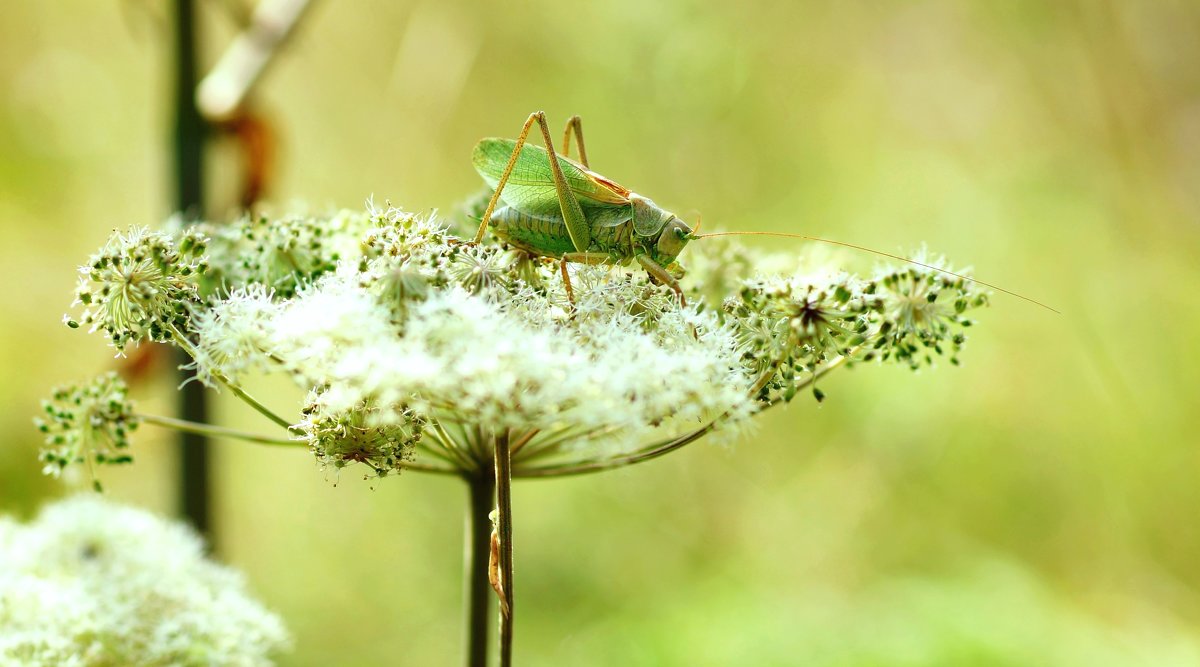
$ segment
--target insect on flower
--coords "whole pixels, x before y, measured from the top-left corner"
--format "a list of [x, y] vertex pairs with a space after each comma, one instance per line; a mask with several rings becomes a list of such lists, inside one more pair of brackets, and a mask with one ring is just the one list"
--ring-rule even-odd
[[[997, 286], [900, 256], [857, 245], [804, 235], [768, 232], [727, 232], [700, 235], [676, 215], [612, 180], [589, 169], [580, 116], [573, 116], [565, 127], [562, 153], [549, 160], [553, 145], [544, 111], [535, 112], [527, 118], [517, 139], [485, 138], [476, 145], [473, 154], [474, 167], [493, 191], [473, 242], [480, 243], [489, 227], [506, 243], [531, 255], [558, 259], [569, 299], [575, 302], [566, 263], [626, 265], [635, 260], [655, 281], [669, 286], [684, 303], [684, 294], [676, 278], [667, 270], [690, 240], [733, 235], [765, 235], [814, 241], [856, 249], [914, 264], [1004, 292], [1054, 311], [1047, 305]], [[541, 130], [546, 149], [526, 143], [535, 121]], [[579, 162], [569, 159], [571, 135], [577, 139]]]

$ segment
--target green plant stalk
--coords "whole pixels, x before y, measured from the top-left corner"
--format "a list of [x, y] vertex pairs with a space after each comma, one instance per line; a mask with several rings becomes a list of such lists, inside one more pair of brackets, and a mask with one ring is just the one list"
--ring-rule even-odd
[[285, 429], [291, 431], [292, 425], [289, 421], [280, 416], [255, 399], [226, 377], [219, 373], [212, 373], [213, 377], [226, 387], [230, 389], [233, 394], [261, 414]]
[[469, 451], [464, 451], [444, 427], [440, 420], [434, 419], [431, 424], [433, 437], [442, 447], [446, 451], [457, 461], [459, 466], [466, 470], [474, 469], [482, 473], [491, 476], [491, 470], [474, 458]]
[[280, 438], [260, 435], [225, 427], [162, 416], [138, 413], [134, 416], [146, 423], [173, 429], [180, 432], [213, 437], [235, 439], [258, 444], [277, 446], [304, 447], [304, 443], [300, 441], [286, 438]]
[[500, 667], [511, 667], [512, 659], [514, 599], [511, 488], [512, 477], [509, 435], [506, 429], [494, 436], [494, 452], [497, 506], [497, 530], [499, 534], [499, 575], [503, 593], [503, 599], [499, 617]]
[[[304, 443], [298, 440], [270, 437], [215, 425], [141, 413], [134, 415], [145, 422], [186, 433], [212, 437], [233, 439], [270, 446], [306, 447]], [[407, 461], [400, 465], [405, 469], [436, 474], [457, 475], [461, 474], [460, 469]]]
[[[217, 371], [213, 371], [209, 374], [227, 388], [237, 397], [261, 414], [290, 432], [292, 428], [292, 423], [280, 416], [252, 397], [226, 376]], [[196, 358], [195, 349], [187, 338], [177, 329], [172, 326], [171, 331], [174, 340], [193, 360]]]
[[466, 667], [487, 667], [489, 650], [489, 634], [491, 623], [491, 602], [493, 594], [488, 575], [489, 562], [491, 551], [491, 534], [492, 526], [489, 516], [493, 503], [495, 484], [492, 469], [467, 472], [463, 478], [467, 485], [468, 493], [465, 522], [464, 553], [465, 663]]
[[[489, 626], [488, 618], [492, 591], [488, 577], [491, 549], [491, 523], [488, 519], [492, 498], [495, 492], [500, 549], [498, 566], [505, 604], [501, 605], [499, 621], [500, 667], [511, 667], [513, 642], [513, 579], [512, 514], [511, 504], [512, 454], [509, 433], [504, 431], [493, 438], [494, 486], [489, 471], [485, 469], [464, 475], [468, 490], [464, 556], [466, 667], [486, 667]], [[521, 471], [521, 476], [537, 477], [581, 474], [624, 466], [658, 457], [687, 445], [715, 429], [720, 418], [690, 433], [652, 446], [629, 456], [606, 460], [582, 462], [566, 466], [549, 466]], [[827, 373], [842, 365], [852, 357], [857, 348], [822, 368], [796, 387], [800, 389], [810, 386]], [[753, 385], [750, 393], [757, 394], [778, 369], [774, 363]], [[515, 443], [518, 450], [535, 436], [537, 432], [528, 432]]]

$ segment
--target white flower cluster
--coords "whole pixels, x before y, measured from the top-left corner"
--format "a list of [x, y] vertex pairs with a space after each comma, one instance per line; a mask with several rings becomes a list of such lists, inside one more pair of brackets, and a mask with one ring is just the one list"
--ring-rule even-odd
[[220, 263], [205, 276], [207, 285], [240, 285], [256, 283], [285, 298], [291, 296], [299, 286], [326, 272], [333, 271], [342, 256], [354, 257], [358, 248], [358, 241], [368, 221], [366, 216], [345, 211], [332, 216], [320, 218], [298, 215], [273, 218], [247, 216], [228, 224], [204, 224], [189, 228], [211, 238], [211, 253], [215, 256], [231, 259]]
[[44, 473], [58, 477], [65, 468], [74, 464], [84, 464], [91, 474], [96, 490], [100, 490], [94, 469], [98, 465], [111, 465], [133, 462], [128, 452], [130, 432], [136, 430], [140, 422], [134, 411], [133, 402], [128, 399], [126, 383], [115, 373], [110, 372], [94, 378], [89, 382], [56, 388], [49, 400], [42, 401], [43, 415], [35, 419], [35, 424], [44, 435], [44, 445], [41, 452]]
[[[460, 287], [448, 287], [411, 306], [402, 327], [395, 326], [376, 302], [347, 295], [345, 276], [322, 281], [285, 306], [271, 340], [277, 355], [295, 362], [294, 370], [306, 383], [325, 387], [318, 401], [325, 409], [340, 412], [371, 398], [384, 405], [407, 405], [420, 411], [453, 415], [453, 420], [502, 428], [551, 429], [568, 425], [633, 434], [671, 417], [694, 421], [706, 414], [738, 407], [745, 399], [746, 377], [736, 359], [734, 339], [715, 319], [677, 308], [650, 330], [630, 311], [609, 310], [603, 319], [583, 316], [573, 320], [565, 309], [550, 307], [545, 299], [521, 298], [521, 290], [508, 303], [476, 298]], [[597, 282], [609, 277], [591, 276]]]
[[189, 528], [167, 522], [141, 510], [123, 507], [89, 494], [68, 499], [44, 509], [36, 520], [25, 526], [0, 517], [0, 667], [106, 667], [114, 665], [231, 666], [255, 667], [273, 664], [272, 656], [285, 649], [290, 641], [280, 619], [248, 596], [240, 574], [203, 558], [201, 541]]
[[[144, 340], [169, 341], [179, 327], [185, 327], [192, 308], [198, 305], [198, 280], [207, 267], [203, 257], [207, 241], [202, 235], [191, 231], [182, 232], [176, 240], [163, 233], [136, 227], [124, 234], [115, 233], [104, 248], [90, 258], [88, 265], [80, 267], [80, 277], [76, 292], [76, 304], [83, 307], [81, 322], [92, 331], [104, 331], [113, 347], [121, 354], [128, 345]], [[74, 329], [80, 324], [67, 317], [66, 323]]]
[[[320, 436], [314, 424], [333, 422], [347, 434], [345, 416], [371, 406], [370, 418], [353, 427], [361, 430], [434, 419], [444, 428], [486, 428], [544, 432], [577, 431], [592, 434], [591, 446], [623, 447], [668, 423], [700, 425], [702, 419], [725, 413], [743, 416], [753, 408], [746, 390], [752, 380], [741, 363], [734, 331], [713, 314], [680, 307], [669, 291], [632, 272], [604, 267], [572, 268], [577, 303], [571, 307], [554, 263], [522, 261], [494, 247], [467, 248], [432, 221], [393, 212], [379, 212], [364, 255], [300, 288], [292, 299], [278, 299], [259, 284], [237, 287], [192, 322], [198, 335], [197, 362], [203, 373], [234, 376], [269, 359], [315, 393], [302, 427], [315, 444]], [[404, 460], [394, 450], [389, 460]]]
[[[286, 372], [310, 396], [298, 420], [285, 420], [254, 406], [307, 442], [321, 463], [337, 468], [361, 462], [380, 475], [429, 462], [446, 471], [490, 466], [491, 439], [504, 434], [514, 439], [514, 474], [543, 474], [565, 465], [639, 457], [690, 433], [704, 435], [812, 387], [820, 375], [843, 363], [877, 358], [917, 366], [945, 353], [955, 362], [967, 310], [987, 303], [975, 283], [925, 266], [905, 265], [866, 279], [822, 268], [802, 277], [796, 258], [755, 254], [724, 241], [693, 240], [683, 259], [692, 268], [666, 267], [681, 279], [689, 307], [637, 267], [568, 265], [570, 293], [557, 262], [494, 243], [468, 243], [433, 218], [370, 205], [368, 212], [270, 220], [252, 219], [178, 232], [179, 260], [153, 263], [162, 275], [203, 275], [173, 297], [187, 301], [171, 322], [176, 342], [191, 354], [200, 380], [233, 388], [250, 372]], [[126, 290], [125, 274], [108, 268], [144, 264], [148, 235], [140, 232], [115, 239], [93, 266], [90, 283], [104, 296]], [[152, 256], [170, 258], [175, 246], [155, 235]], [[208, 246], [209, 256], [194, 260], [183, 251]]]

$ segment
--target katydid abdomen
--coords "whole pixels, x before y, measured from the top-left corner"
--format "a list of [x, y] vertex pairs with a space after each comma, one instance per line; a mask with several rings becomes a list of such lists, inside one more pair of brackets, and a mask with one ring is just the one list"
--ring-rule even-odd
[[[510, 245], [535, 255], [560, 258], [565, 254], [577, 252], [561, 217], [532, 215], [507, 206], [496, 210], [491, 218], [490, 227], [497, 236]], [[618, 264], [628, 260], [631, 255], [630, 237], [631, 224], [627, 221], [618, 225], [593, 228], [588, 252], [610, 254]]]

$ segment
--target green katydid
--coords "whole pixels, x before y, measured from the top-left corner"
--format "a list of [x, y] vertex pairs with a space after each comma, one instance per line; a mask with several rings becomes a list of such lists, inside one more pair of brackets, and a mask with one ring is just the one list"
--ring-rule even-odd
[[[679, 217], [657, 206], [654, 202], [589, 169], [580, 116], [571, 117], [564, 132], [562, 153], [549, 160], [553, 144], [544, 112], [538, 111], [528, 116], [517, 139], [485, 138], [477, 144], [472, 155], [475, 169], [493, 191], [473, 242], [481, 243], [489, 226], [505, 242], [534, 256], [558, 258], [569, 299], [574, 300], [566, 263], [625, 265], [635, 260], [657, 281], [670, 287], [684, 303], [684, 296], [677, 280], [666, 270], [690, 240], [731, 235], [766, 235], [802, 239], [857, 249], [914, 264], [986, 286], [1058, 312], [1040, 302], [992, 284], [900, 256], [849, 243], [797, 234], [766, 232], [730, 232], [699, 235]], [[526, 143], [535, 122], [540, 126], [546, 149]], [[577, 140], [579, 162], [569, 159], [571, 136]], [[506, 206], [496, 209], [501, 200]]]

